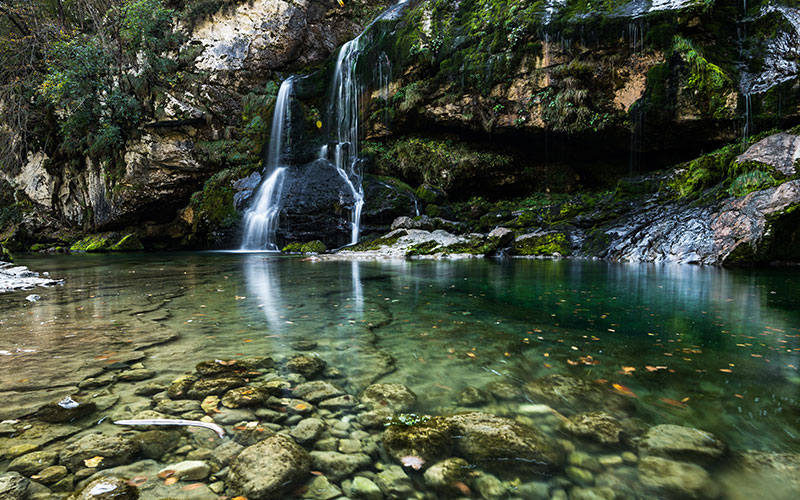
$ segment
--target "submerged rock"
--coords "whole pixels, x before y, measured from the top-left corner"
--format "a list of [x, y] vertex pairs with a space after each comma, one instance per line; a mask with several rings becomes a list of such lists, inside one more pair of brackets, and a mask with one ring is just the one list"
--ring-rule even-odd
[[724, 492], [724, 497], [731, 500], [748, 500], [756, 498], [762, 498], [772, 500], [794, 500], [800, 490], [800, 453], [775, 453], [750, 450], [735, 454], [724, 469], [718, 476], [718, 481]]
[[361, 402], [371, 409], [378, 409], [385, 408], [395, 412], [406, 412], [412, 410], [416, 402], [416, 396], [407, 386], [400, 384], [373, 384], [366, 388], [362, 394], [361, 398]]
[[368, 468], [372, 465], [372, 461], [368, 455], [362, 454], [346, 454], [330, 451], [312, 451], [310, 454], [313, 468], [322, 472], [333, 481], [340, 481], [350, 476], [356, 471]]
[[13, 460], [8, 466], [8, 470], [18, 472], [25, 476], [31, 476], [42, 470], [55, 464], [58, 459], [58, 454], [50, 451], [37, 451], [20, 456]]
[[315, 356], [300, 355], [292, 358], [286, 363], [287, 371], [294, 373], [298, 373], [308, 378], [312, 378], [322, 371], [326, 367], [326, 362], [320, 358]]
[[465, 481], [469, 480], [469, 475], [471, 468], [469, 463], [465, 460], [461, 458], [449, 458], [431, 465], [425, 472], [423, 477], [426, 485], [430, 488], [443, 494], [452, 496], [465, 494], [460, 483], [466, 486]]
[[703, 463], [709, 463], [723, 456], [727, 450], [727, 446], [712, 434], [701, 430], [669, 424], [664, 424], [653, 427], [642, 436], [638, 444], [639, 455], [643, 457], [654, 456]]
[[24, 500], [27, 496], [28, 489], [31, 481], [16, 472], [8, 472], [0, 475], [0, 497], [4, 500]]
[[575, 413], [602, 409], [613, 416], [623, 416], [632, 411], [634, 405], [628, 398], [613, 392], [609, 389], [599, 384], [563, 375], [553, 374], [532, 381], [526, 384], [524, 388], [525, 392], [533, 401], [547, 404], [560, 411]]
[[226, 479], [229, 488], [237, 494], [253, 500], [277, 500], [304, 482], [308, 476], [310, 469], [311, 459], [308, 453], [287, 436], [276, 434], [260, 442], [241, 451], [231, 464], [229, 473]]
[[343, 391], [332, 384], [324, 381], [311, 381], [297, 386], [293, 391], [293, 395], [298, 398], [316, 404], [321, 401], [343, 395]]
[[50, 423], [61, 423], [74, 421], [87, 416], [96, 410], [96, 404], [91, 401], [84, 401], [79, 398], [75, 398], [68, 396], [58, 401], [47, 404], [41, 407], [36, 413], [36, 417], [40, 420]]
[[639, 462], [638, 469], [641, 482], [647, 487], [660, 494], [677, 499], [688, 499], [697, 500], [718, 498], [720, 492], [718, 487], [711, 478], [708, 472], [698, 465], [655, 457], [646, 457]]
[[454, 435], [456, 431], [452, 422], [443, 417], [423, 417], [409, 416], [409, 419], [397, 418], [386, 429], [383, 435], [383, 445], [389, 455], [399, 462], [404, 457], [417, 457], [425, 463], [432, 463], [437, 459], [449, 457], [454, 445]]
[[171, 476], [179, 479], [180, 480], [203, 480], [208, 477], [210, 470], [210, 466], [205, 462], [197, 460], [189, 460], [169, 465], [160, 471], [160, 474], [164, 474], [171, 471]]
[[393, 464], [377, 475], [376, 482], [380, 489], [387, 498], [399, 500], [411, 498], [415, 495], [413, 485], [410, 479], [402, 468]]
[[361, 476], [358, 476], [353, 479], [349, 492], [349, 497], [359, 500], [380, 500], [383, 498], [383, 494], [379, 486], [369, 479]]
[[69, 500], [137, 500], [139, 496], [138, 488], [129, 484], [125, 479], [117, 477], [102, 477], [91, 482], [87, 485], [79, 492], [69, 497]]
[[139, 451], [138, 446], [130, 439], [119, 436], [106, 436], [98, 434], [89, 434], [68, 445], [60, 452], [60, 463], [73, 471], [85, 467], [84, 461], [97, 457], [103, 457], [97, 465], [98, 469], [110, 468], [130, 463]]
[[624, 431], [622, 426], [618, 420], [604, 412], [592, 412], [574, 415], [565, 422], [562, 423], [562, 429], [572, 435], [589, 439], [605, 445], [615, 445], [620, 443], [621, 437]]

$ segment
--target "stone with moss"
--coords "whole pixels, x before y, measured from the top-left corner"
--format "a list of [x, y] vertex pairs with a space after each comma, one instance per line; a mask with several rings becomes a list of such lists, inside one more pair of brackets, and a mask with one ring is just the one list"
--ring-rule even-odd
[[569, 376], [554, 374], [535, 379], [525, 385], [523, 389], [526, 395], [532, 402], [546, 404], [560, 411], [568, 413], [576, 413], [588, 411], [597, 411], [601, 409], [612, 416], [621, 417], [627, 416], [633, 409], [635, 405], [628, 398], [614, 392], [600, 384]]
[[116, 241], [112, 233], [104, 233], [102, 234], [96, 234], [87, 236], [80, 240], [74, 243], [70, 247], [70, 251], [75, 252], [85, 252], [89, 253], [98, 252], [108, 252]]
[[111, 246], [110, 250], [116, 252], [135, 251], [139, 251], [144, 250], [144, 246], [136, 233], [132, 233], [124, 236], [118, 241], [115, 244]]
[[516, 238], [512, 246], [513, 251], [516, 255], [527, 256], [569, 256], [572, 252], [569, 237], [566, 233], [555, 231], [541, 231], [522, 235]]
[[323, 242], [319, 240], [314, 240], [306, 243], [294, 242], [283, 247], [282, 252], [287, 253], [301, 253], [305, 254], [310, 253], [323, 253], [327, 251], [327, 248]]
[[386, 451], [391, 457], [399, 462], [404, 457], [416, 457], [427, 463], [449, 456], [454, 446], [455, 427], [446, 417], [438, 417], [398, 415], [391, 420], [383, 435], [383, 444]]

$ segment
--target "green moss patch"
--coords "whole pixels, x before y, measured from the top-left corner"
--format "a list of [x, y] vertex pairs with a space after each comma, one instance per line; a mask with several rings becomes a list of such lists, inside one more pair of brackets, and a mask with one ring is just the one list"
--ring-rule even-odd
[[285, 253], [323, 253], [327, 251], [327, 248], [323, 242], [319, 240], [314, 240], [306, 243], [294, 242], [287, 245], [281, 251]]
[[515, 241], [512, 247], [513, 251], [516, 255], [527, 256], [552, 256], [557, 254], [566, 256], [571, 255], [571, 246], [569, 238], [565, 233], [559, 232], [549, 232], [545, 233], [534, 233], [518, 237]]

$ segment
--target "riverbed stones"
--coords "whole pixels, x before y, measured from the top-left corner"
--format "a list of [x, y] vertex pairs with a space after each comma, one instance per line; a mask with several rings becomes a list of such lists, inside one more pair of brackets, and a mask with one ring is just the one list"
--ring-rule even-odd
[[703, 464], [709, 463], [722, 457], [727, 452], [727, 446], [713, 434], [698, 429], [669, 424], [663, 424], [652, 427], [642, 436], [638, 444], [638, 452], [641, 457], [652, 456], [695, 462]]
[[60, 481], [66, 477], [68, 473], [68, 469], [65, 466], [55, 465], [46, 468], [38, 472], [33, 478], [38, 482], [45, 485], [51, 485]]
[[448, 417], [447, 421], [453, 426], [453, 430], [459, 437], [455, 444], [459, 455], [472, 462], [480, 464], [491, 470], [521, 469], [538, 472], [544, 472], [560, 466], [564, 461], [564, 451], [558, 442], [532, 427], [524, 425], [512, 420], [480, 412], [473, 412]]
[[638, 469], [640, 480], [645, 486], [658, 493], [676, 499], [690, 499], [694, 500], [713, 499], [717, 498], [720, 492], [718, 487], [712, 480], [707, 471], [698, 465], [694, 464], [670, 460], [658, 457], [650, 456], [644, 458], [639, 462]]
[[316, 404], [322, 401], [340, 396], [344, 394], [342, 390], [330, 383], [325, 381], [312, 381], [298, 385], [293, 391], [294, 397]]
[[137, 488], [127, 483], [125, 479], [111, 476], [99, 478], [91, 482], [87, 485], [79, 492], [69, 497], [69, 500], [137, 500], [140, 496]]
[[439, 459], [449, 457], [453, 446], [453, 437], [456, 431], [452, 423], [445, 417], [410, 416], [406, 419], [395, 419], [392, 424], [387, 427], [383, 435], [383, 445], [388, 454], [399, 463], [405, 457], [416, 457], [426, 463], [431, 463]]
[[45, 422], [52, 423], [61, 423], [74, 421], [85, 417], [96, 411], [96, 405], [94, 402], [75, 397], [68, 396], [60, 400], [49, 403], [39, 408], [36, 414], [36, 418]]
[[210, 467], [206, 462], [197, 460], [190, 460], [172, 464], [171, 464], [159, 471], [159, 476], [167, 477], [167, 474], [180, 480], [203, 480], [207, 478], [210, 472]]
[[228, 408], [234, 408], [258, 406], [262, 404], [268, 398], [269, 394], [256, 387], [245, 386], [232, 389], [225, 393], [221, 401], [224, 406]]
[[619, 444], [623, 433], [623, 428], [619, 421], [610, 415], [604, 412], [590, 412], [574, 415], [566, 421], [562, 423], [561, 428], [566, 432], [575, 436], [588, 439], [606, 445], [615, 445]]
[[291, 358], [286, 364], [287, 370], [292, 373], [297, 373], [302, 375], [307, 378], [312, 378], [321, 372], [326, 367], [326, 362], [319, 357], [307, 355], [300, 355]]
[[303, 444], [309, 443], [317, 440], [322, 433], [325, 427], [323, 421], [317, 418], [305, 418], [298, 423], [290, 432], [291, 437], [295, 439], [298, 443]]
[[31, 481], [16, 472], [11, 471], [0, 475], [0, 497], [4, 500], [24, 500], [27, 496], [28, 489]]
[[301, 494], [301, 498], [311, 500], [330, 500], [342, 496], [342, 490], [338, 487], [330, 482], [326, 476], [322, 475], [323, 476], [316, 476], [304, 486], [305, 492]]
[[189, 391], [198, 379], [195, 375], [184, 375], [177, 378], [168, 386], [167, 391], [168, 396], [172, 399], [187, 399]]
[[553, 374], [530, 381], [523, 387], [526, 394], [533, 402], [546, 404], [560, 411], [568, 413], [577, 413], [596, 410], [601, 407], [605, 412], [615, 416], [624, 416], [633, 410], [633, 403], [627, 398], [614, 392], [600, 384], [572, 377], [557, 374]]
[[464, 491], [460, 487], [459, 482], [463, 483], [469, 478], [470, 464], [465, 460], [461, 458], [448, 458], [434, 464], [425, 470], [423, 477], [426, 485], [430, 488], [444, 495], [454, 496], [459, 494], [463, 495]]
[[68, 444], [60, 453], [60, 463], [72, 471], [77, 470], [84, 467], [84, 461], [98, 456], [103, 457], [96, 468], [108, 468], [129, 463], [139, 452], [138, 446], [130, 439], [119, 436], [106, 436], [99, 434], [89, 434], [72, 443]]
[[460, 392], [457, 397], [459, 404], [466, 406], [481, 406], [490, 402], [491, 396], [486, 391], [470, 386]]
[[412, 482], [401, 467], [395, 465], [391, 465], [377, 475], [376, 479], [376, 483], [384, 495], [390, 499], [397, 499], [395, 500], [414, 498], [414, 490]]
[[232, 389], [244, 386], [246, 383], [242, 378], [235, 376], [220, 376], [220, 377], [209, 379], [201, 379], [195, 382], [187, 392], [187, 396], [191, 399], [203, 400], [206, 396], [213, 395], [221, 396]]
[[371, 409], [377, 409], [384, 408], [396, 412], [406, 412], [411, 410], [416, 403], [417, 397], [409, 388], [401, 384], [386, 384], [382, 383], [371, 385], [365, 389], [360, 398], [362, 403]]
[[323, 472], [327, 477], [334, 481], [338, 482], [350, 476], [357, 471], [370, 467], [372, 462], [368, 455], [362, 454], [346, 454], [330, 451], [313, 451], [310, 453], [313, 469]]
[[189, 412], [198, 411], [202, 411], [200, 402], [193, 400], [178, 400], [164, 399], [156, 405], [155, 410], [162, 413], [173, 415], [181, 415]]
[[226, 481], [230, 489], [237, 494], [255, 500], [265, 500], [278, 499], [303, 483], [309, 475], [310, 470], [311, 458], [307, 452], [290, 438], [280, 434], [276, 434], [252, 446], [246, 448], [232, 461]]
[[361, 476], [356, 476], [351, 483], [349, 491], [349, 496], [354, 499], [359, 500], [383, 500], [383, 494], [379, 486], [369, 479]]
[[31, 476], [42, 470], [55, 464], [58, 459], [58, 454], [50, 451], [37, 451], [15, 458], [8, 466], [8, 471], [15, 471], [25, 476]]

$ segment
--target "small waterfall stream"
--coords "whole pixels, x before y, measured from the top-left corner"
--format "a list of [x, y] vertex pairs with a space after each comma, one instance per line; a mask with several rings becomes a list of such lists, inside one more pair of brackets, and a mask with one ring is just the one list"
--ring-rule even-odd
[[282, 164], [282, 157], [285, 152], [288, 135], [288, 130], [291, 124], [290, 101], [293, 90], [293, 76], [282, 83], [277, 96], [273, 113], [272, 125], [269, 146], [264, 174], [266, 178], [260, 186], [250, 206], [243, 217], [245, 222], [241, 250], [264, 250], [275, 251], [279, 250], [275, 241], [275, 235], [280, 209], [280, 203], [285, 172], [287, 167]]

